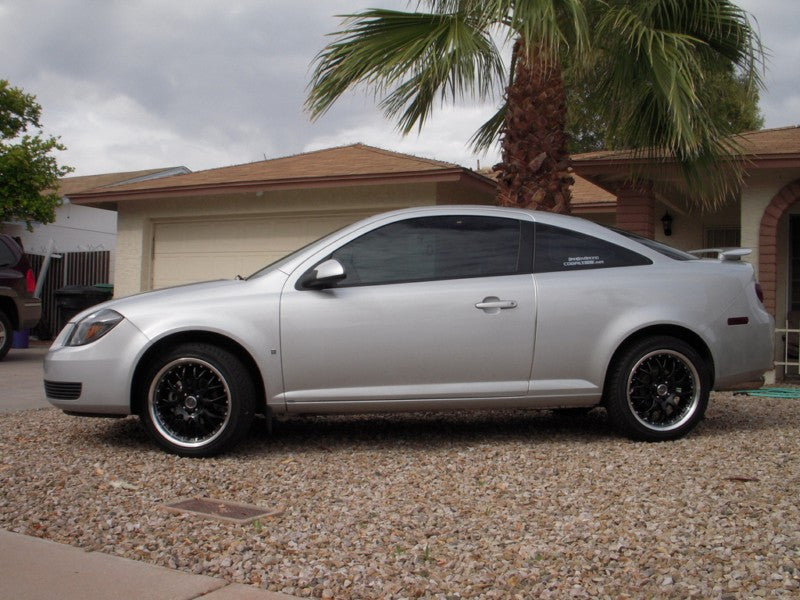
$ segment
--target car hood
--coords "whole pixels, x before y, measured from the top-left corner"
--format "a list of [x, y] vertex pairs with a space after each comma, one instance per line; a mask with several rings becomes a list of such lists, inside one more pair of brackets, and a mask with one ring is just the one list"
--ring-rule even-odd
[[112, 309], [126, 318], [135, 322], [151, 315], [180, 312], [188, 314], [226, 307], [232, 309], [252, 295], [279, 291], [287, 275], [279, 271], [275, 271], [257, 280], [220, 280], [190, 284], [156, 290], [112, 300], [93, 306], [74, 317], [71, 321], [77, 321], [89, 314], [104, 308]]
[[182, 285], [145, 292], [107, 302], [102, 306], [114, 309], [122, 314], [143, 307], [149, 308], [153, 305], [159, 305], [163, 308], [177, 303], [192, 302], [234, 294], [241, 290], [245, 280], [219, 280]]

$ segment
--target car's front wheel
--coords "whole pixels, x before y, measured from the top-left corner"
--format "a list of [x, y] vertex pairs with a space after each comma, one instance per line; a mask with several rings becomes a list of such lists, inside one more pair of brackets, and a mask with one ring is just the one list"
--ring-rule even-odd
[[708, 403], [711, 378], [708, 365], [693, 347], [681, 340], [670, 336], [653, 336], [639, 341], [628, 347], [616, 361], [609, 376], [605, 402], [610, 421], [622, 433], [634, 439], [649, 441], [661, 441], [679, 438], [689, 432], [702, 419]]
[[235, 355], [220, 347], [198, 343], [188, 343], [173, 347], [160, 355], [148, 365], [141, 389], [145, 396], [141, 405], [141, 417], [146, 429], [156, 442], [166, 450], [184, 456], [210, 456], [230, 448], [244, 437], [253, 419], [255, 392], [251, 377], [242, 363]]

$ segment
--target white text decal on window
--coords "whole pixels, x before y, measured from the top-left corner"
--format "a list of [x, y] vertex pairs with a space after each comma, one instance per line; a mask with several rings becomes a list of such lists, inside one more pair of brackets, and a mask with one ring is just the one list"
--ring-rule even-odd
[[563, 266], [567, 267], [576, 266], [599, 265], [604, 264], [604, 260], [601, 260], [599, 256], [581, 256], [577, 257], [568, 257], [567, 261], [563, 262]]

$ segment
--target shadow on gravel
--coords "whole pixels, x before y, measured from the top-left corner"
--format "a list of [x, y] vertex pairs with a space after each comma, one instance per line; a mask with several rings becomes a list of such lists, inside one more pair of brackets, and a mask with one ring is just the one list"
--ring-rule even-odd
[[127, 417], [120, 419], [92, 418], [84, 419], [87, 425], [80, 433], [74, 434], [81, 437], [81, 442], [88, 446], [112, 446], [116, 448], [139, 452], [158, 449], [141, 426], [138, 417]]
[[[604, 411], [596, 410], [583, 415], [563, 415], [550, 411], [508, 411], [425, 413], [408, 413], [388, 415], [363, 415], [296, 417], [274, 423], [272, 434], [268, 433], [263, 419], [257, 419], [247, 439], [227, 456], [259, 454], [277, 450], [295, 453], [365, 449], [419, 448], [431, 449], [496, 441], [534, 443], [580, 440], [586, 441], [612, 439], [616, 435], [607, 424]], [[73, 441], [87, 447], [109, 446], [134, 452], [160, 451], [144, 430], [136, 416], [122, 419], [83, 419], [83, 427], [72, 432]]]
[[[609, 425], [604, 409], [595, 409], [587, 413], [565, 414], [554, 411], [526, 411], [522, 410], [428, 413], [415, 413], [292, 417], [284, 421], [276, 421], [271, 434], [267, 432], [263, 419], [257, 419], [248, 438], [227, 456], [251, 456], [276, 451], [296, 453], [334, 452], [344, 450], [384, 449], [433, 449], [496, 442], [519, 442], [527, 444], [574, 442], [629, 443]], [[714, 437], [784, 428], [798, 422], [800, 401], [734, 397], [711, 403], [704, 419], [690, 437]], [[138, 418], [129, 417], [121, 420], [87, 419], [84, 427], [73, 433], [77, 442], [89, 446], [108, 445], [136, 452], [160, 451], [140, 425]]]
[[531, 444], [546, 442], [589, 441], [610, 438], [615, 435], [608, 425], [603, 411], [597, 410], [585, 415], [562, 415], [549, 411], [497, 411], [483, 412], [411, 413], [388, 415], [366, 415], [295, 417], [282, 422], [275, 422], [271, 436], [263, 429], [253, 432], [248, 443], [242, 447], [244, 451], [258, 451], [259, 447], [277, 449], [294, 453], [362, 449], [432, 449], [492, 442], [520, 442]]

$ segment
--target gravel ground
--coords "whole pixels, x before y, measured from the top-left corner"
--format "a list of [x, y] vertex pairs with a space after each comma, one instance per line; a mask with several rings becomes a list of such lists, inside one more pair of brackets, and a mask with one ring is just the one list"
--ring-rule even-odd
[[[685, 440], [661, 444], [632, 443], [611, 433], [601, 410], [573, 419], [546, 412], [516, 411], [295, 419], [278, 425], [272, 438], [257, 432], [232, 454], [211, 460], [183, 459], [162, 453], [149, 442], [135, 418], [108, 420], [67, 417], [52, 408], [0, 416], [0, 527], [77, 546], [301, 596], [332, 598], [465, 598], [600, 597], [705, 598], [798, 597], [800, 593], [800, 401], [714, 394], [705, 421]], [[157, 511], [158, 503], [195, 494], [281, 508], [285, 512], [264, 522], [241, 526]]]

